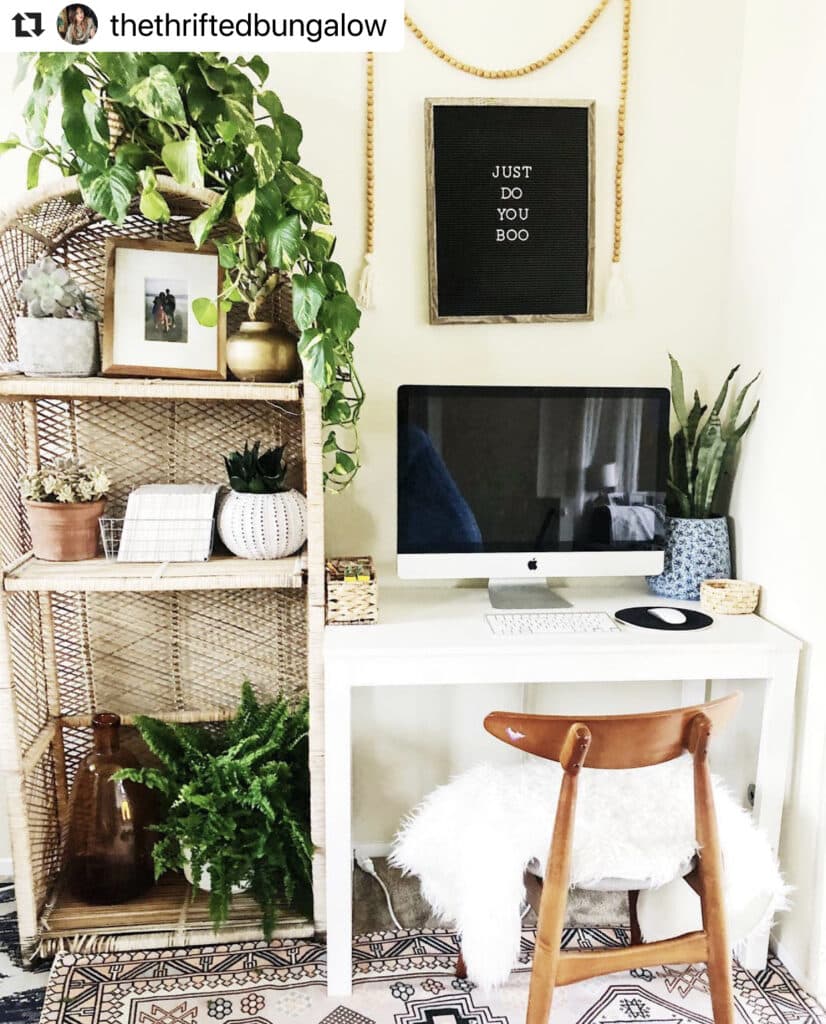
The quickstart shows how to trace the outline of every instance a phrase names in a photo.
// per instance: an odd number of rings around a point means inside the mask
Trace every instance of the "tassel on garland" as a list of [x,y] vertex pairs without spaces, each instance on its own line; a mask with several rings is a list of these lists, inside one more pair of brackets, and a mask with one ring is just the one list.
[[621,315],[628,311],[630,302],[621,263],[617,261],[612,261],[609,279],[606,291],[605,304],[606,315],[610,317]]
[[367,311],[372,307],[373,277],[374,270],[373,266],[374,252],[366,252],[364,260],[364,266],[360,277],[357,298],[357,304],[362,311]]

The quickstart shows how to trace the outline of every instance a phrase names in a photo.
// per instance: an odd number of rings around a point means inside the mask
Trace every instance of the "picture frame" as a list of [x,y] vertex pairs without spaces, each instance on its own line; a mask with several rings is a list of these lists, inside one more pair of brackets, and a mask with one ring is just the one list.
[[192,305],[197,298],[216,299],[221,290],[221,271],[216,247],[205,245],[198,249],[190,243],[148,239],[108,238],[101,352],[102,375],[107,376],[150,377],[203,380],[226,380],[226,315],[219,309],[215,327],[203,327],[194,316]]
[[[452,97],[425,100],[427,215],[430,324],[499,323],[594,320],[593,285],[595,202],[595,105],[594,100]],[[530,168],[529,178],[502,178],[516,168]]]

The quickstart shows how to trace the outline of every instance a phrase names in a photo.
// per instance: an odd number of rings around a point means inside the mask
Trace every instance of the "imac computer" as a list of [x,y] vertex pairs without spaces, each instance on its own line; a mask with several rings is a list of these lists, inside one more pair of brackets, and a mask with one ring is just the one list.
[[493,607],[542,608],[568,604],[546,586],[550,577],[655,575],[663,570],[666,477],[669,446],[669,391],[658,388],[511,387],[501,386],[423,386],[400,386],[398,393],[398,575],[405,579],[488,579]]

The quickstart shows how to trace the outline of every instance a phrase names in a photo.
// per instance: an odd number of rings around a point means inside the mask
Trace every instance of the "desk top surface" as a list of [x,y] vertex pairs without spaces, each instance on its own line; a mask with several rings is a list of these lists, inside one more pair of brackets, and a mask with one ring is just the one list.
[[[328,626],[325,631],[325,650],[327,657],[342,655],[357,658],[396,656],[408,650],[413,657],[423,653],[456,655],[465,652],[492,656],[545,653],[551,654],[596,653],[606,655],[613,651],[628,653],[692,651],[703,649],[797,651],[801,641],[757,615],[715,615],[713,625],[698,631],[670,631],[643,629],[621,623],[618,632],[594,634],[543,634],[499,637],[492,634],[484,617],[492,611],[485,587],[427,586],[400,583],[379,589],[379,623],[361,626]],[[573,611],[617,611],[628,606],[661,605],[699,609],[699,603],[660,599],[650,594],[642,583],[635,582],[611,586],[577,585],[558,589],[571,603]]]

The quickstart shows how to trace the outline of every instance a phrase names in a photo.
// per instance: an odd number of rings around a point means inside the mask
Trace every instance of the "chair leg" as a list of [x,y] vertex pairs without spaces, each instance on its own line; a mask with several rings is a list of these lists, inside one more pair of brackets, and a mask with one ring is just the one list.
[[460,950],[457,961],[455,975],[456,979],[465,980],[467,977],[467,970],[462,952]]
[[642,939],[637,912],[637,906],[639,894],[639,890],[633,890],[628,892],[628,897],[630,924],[630,939],[631,945],[637,945],[642,944]]
[[693,736],[695,813],[697,837],[700,848],[697,865],[703,925],[708,945],[708,972],[714,1024],[735,1024],[731,961],[731,951],[728,935],[722,877],[722,862],[711,780],[707,757],[708,742],[711,729],[707,718],[703,715],[695,719]]
[[526,1024],[546,1024],[549,1020],[561,950],[561,939],[567,901],[573,829],[576,801],[577,775],[565,772],[562,780],[548,865],[539,908],[534,955],[530,983]]

